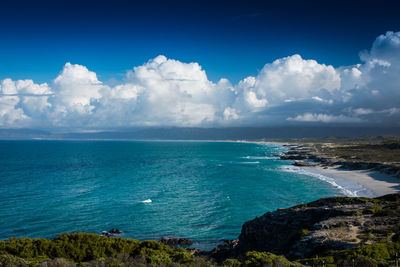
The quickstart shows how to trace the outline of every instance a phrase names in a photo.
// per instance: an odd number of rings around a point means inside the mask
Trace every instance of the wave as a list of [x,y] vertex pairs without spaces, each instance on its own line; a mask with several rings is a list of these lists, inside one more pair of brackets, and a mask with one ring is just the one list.
[[301,174],[304,175],[313,177],[326,182],[330,184],[341,191],[344,195],[352,197],[356,197],[361,195],[358,194],[363,191],[369,192],[368,191],[368,190],[362,186],[356,183],[341,181],[341,184],[337,184],[339,183],[338,179],[335,179],[331,177],[326,176],[322,174],[309,171],[304,167],[298,167],[290,165],[286,166],[281,166],[284,171]]
[[278,159],[278,157],[264,156],[244,156],[246,157],[242,157],[240,158],[249,159],[261,160],[274,159]]
[[226,164],[236,165],[245,164],[260,164],[260,161],[223,161],[220,163],[216,164],[216,166],[221,167],[225,165]]

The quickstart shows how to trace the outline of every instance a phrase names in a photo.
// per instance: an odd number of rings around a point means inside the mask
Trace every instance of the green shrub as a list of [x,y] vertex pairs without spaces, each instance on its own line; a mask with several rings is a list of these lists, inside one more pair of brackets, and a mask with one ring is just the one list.
[[298,260],[299,263],[309,265],[320,265],[325,264],[323,265],[330,264],[331,264],[335,262],[335,260],[333,256],[325,256],[327,257],[309,258]]
[[357,211],[352,211],[351,214],[353,216],[361,216],[363,212],[360,210],[355,210]]
[[382,212],[382,207],[378,205],[375,205],[371,207],[364,210],[363,209],[363,214],[375,214],[380,212],[381,210]]
[[376,260],[388,260],[394,257],[396,253],[399,253],[400,249],[400,243],[389,242],[387,243],[376,243],[374,244],[361,246],[350,250],[340,251],[334,253],[335,258],[342,259],[350,259],[355,258],[361,256]]
[[268,252],[263,252],[251,251],[246,253],[245,261],[244,262],[244,266],[259,267],[268,265],[271,266],[293,266],[293,264],[284,257],[282,256],[278,256]]
[[342,259],[338,260],[337,265],[340,266],[353,266],[372,267],[376,267],[378,266],[378,262],[376,260],[366,257],[362,256],[358,256],[354,258],[350,260],[351,259]]
[[229,259],[225,260],[222,264],[222,266],[227,267],[240,267],[242,264],[239,260],[235,259]]
[[193,261],[193,256],[188,252],[181,248],[173,248],[155,241],[139,241],[131,239],[107,237],[86,233],[71,233],[67,234],[61,234],[52,240],[23,238],[19,239],[15,238],[11,238],[6,241],[0,241],[0,254],[10,254],[14,256],[28,260],[33,260],[36,262],[42,262],[49,259],[63,258],[74,263],[90,262],[93,261],[100,262],[110,258],[115,258],[119,255],[127,254],[133,258],[139,256],[143,256],[147,263],[156,264],[167,264],[176,263],[185,264]]
[[29,266],[30,262],[18,257],[8,254],[1,254],[0,257],[0,266],[5,267],[10,267],[21,266],[21,267],[25,266]]
[[211,259],[203,256],[197,256],[193,258],[192,262],[190,262],[189,264],[185,264],[188,266],[193,267],[210,267],[217,266],[215,262]]
[[160,265],[161,263],[170,264],[172,263],[171,257],[170,256],[166,251],[153,249],[144,247],[140,251],[140,255],[144,256],[150,264]]
[[76,265],[74,263],[70,262],[67,260],[63,258],[58,258],[54,259],[45,261],[40,264],[40,267],[75,267]]

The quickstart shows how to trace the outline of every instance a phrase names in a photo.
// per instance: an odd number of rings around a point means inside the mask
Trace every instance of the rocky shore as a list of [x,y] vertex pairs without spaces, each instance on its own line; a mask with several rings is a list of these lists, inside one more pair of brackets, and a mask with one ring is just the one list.
[[289,144],[283,145],[289,147],[289,151],[279,157],[283,160],[295,160],[294,165],[299,166],[309,166],[336,167],[354,170],[368,170],[377,171],[400,178],[400,143],[396,142],[391,143],[373,144],[343,144],[321,143],[302,143]]
[[385,242],[400,242],[400,194],[391,194],[382,197],[374,198],[360,198],[338,197],[322,199],[306,204],[300,205],[285,209],[279,209],[273,212],[268,212],[263,215],[245,223],[238,240],[227,241],[212,251],[210,255],[220,261],[229,258],[238,258],[250,251],[267,251],[279,255],[283,255],[289,259],[300,259],[328,255],[331,251],[348,250],[359,246]]
[[168,245],[177,246],[181,245],[184,246],[192,245],[194,243],[190,240],[185,238],[174,238],[162,237],[160,241],[158,242]]

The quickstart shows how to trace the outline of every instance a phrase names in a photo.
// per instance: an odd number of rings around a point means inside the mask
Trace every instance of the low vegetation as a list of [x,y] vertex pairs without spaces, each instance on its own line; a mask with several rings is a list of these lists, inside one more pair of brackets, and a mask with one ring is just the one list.
[[227,267],[288,266],[317,265],[332,266],[394,266],[396,255],[400,254],[400,243],[396,242],[379,243],[362,246],[350,250],[340,251],[329,251],[319,257],[290,261],[282,256],[278,256],[268,252],[249,251],[243,256],[231,259],[227,259],[221,263],[216,263],[213,259],[203,256],[194,256],[184,249],[171,247],[155,241],[141,241],[116,237],[107,237],[86,233],[61,234],[54,239],[49,239],[11,238],[6,241],[0,241],[0,266],[10,267],[15,266],[36,266],[51,267],[62,266],[66,267],[83,266],[161,266],[223,266]]
[[56,264],[54,260],[64,259],[70,264],[82,264],[107,263],[106,266],[123,266],[128,264],[128,266],[152,264],[157,266],[162,264],[169,265],[174,263],[178,264],[189,265],[194,261],[194,257],[183,248],[173,248],[155,241],[140,241],[116,237],[111,238],[94,234],[84,233],[71,233],[67,234],[61,234],[53,240],[44,239],[40,239],[20,238],[22,239],[11,238],[7,241],[0,241],[0,253],[2,257],[0,262],[2,266],[37,266],[45,263],[45,266],[65,266],[62,264]]
[[399,256],[400,254],[400,243],[396,242],[388,242],[386,243],[377,243],[369,245],[360,246],[356,248],[348,250],[338,251],[331,251],[327,252],[325,256],[298,260],[298,262],[303,264],[310,265],[319,265],[323,264],[326,266],[362,266],[367,267],[372,266],[376,267],[381,266],[396,266],[396,261],[400,260]]

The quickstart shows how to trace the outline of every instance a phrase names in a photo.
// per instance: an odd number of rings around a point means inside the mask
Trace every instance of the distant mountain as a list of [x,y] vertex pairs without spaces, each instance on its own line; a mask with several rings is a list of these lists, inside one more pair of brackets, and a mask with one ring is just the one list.
[[125,140],[155,140],[159,139],[164,140],[222,140],[231,139],[229,140],[246,139],[250,140],[259,139],[310,138],[329,137],[351,137],[366,136],[389,135],[400,135],[400,128],[357,127],[311,126],[307,127],[295,126],[282,126],[280,127],[243,127],[221,128],[184,128],[174,127],[154,128],[150,127],[146,128],[142,128],[122,129],[114,131],[88,132],[63,132],[63,133],[30,129],[0,129],[0,139],[6,140],[19,139],[70,139],[85,140],[90,139]]
[[0,129],[0,139],[6,140],[21,139],[28,139],[45,138],[49,138],[50,135],[51,137],[51,133],[46,131],[31,129],[27,129],[22,128],[18,129]]

